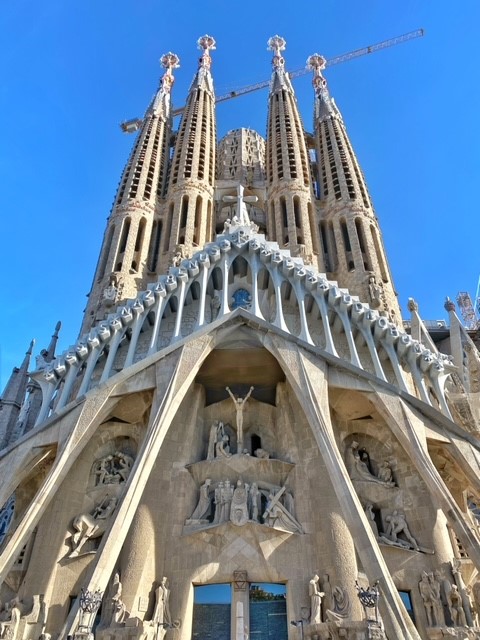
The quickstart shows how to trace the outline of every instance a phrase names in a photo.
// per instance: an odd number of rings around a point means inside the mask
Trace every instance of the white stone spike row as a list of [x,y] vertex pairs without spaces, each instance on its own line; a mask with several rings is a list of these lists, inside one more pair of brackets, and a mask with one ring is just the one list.
[[[251,302],[247,312],[331,356],[345,358],[356,367],[369,370],[380,379],[388,383],[386,372],[391,374],[402,391],[415,393],[405,374],[411,373],[419,398],[429,405],[436,399],[438,408],[451,419],[445,396],[445,382],[454,368],[447,356],[435,354],[357,298],[296,257],[292,259],[289,250],[280,250],[277,243],[268,241],[249,226],[231,225],[230,233],[222,235],[176,267],[170,267],[169,272],[95,327],[74,345],[44,368],[33,372],[32,376],[42,387],[43,399],[37,425],[91,388],[111,377],[119,368],[123,369],[199,330],[209,323],[206,312],[207,298],[213,272],[218,269],[222,275],[222,283],[228,283],[229,270],[240,255],[247,263],[251,276],[251,286],[241,279],[236,288],[248,286]],[[263,269],[269,273],[273,290],[275,312],[273,320],[263,317],[259,276]],[[286,321],[286,302],[281,292],[286,282],[291,287],[296,299],[294,324],[300,328],[293,333]],[[221,287],[218,314],[213,320],[217,321],[231,312],[229,285]],[[197,299],[196,320],[192,331],[192,316],[184,312],[193,302],[186,297],[195,282]],[[147,317],[152,312],[156,315],[148,344],[139,339]],[[163,316],[170,301],[174,303],[172,314],[168,318],[170,337],[165,345],[165,331],[162,338],[159,329],[168,322]],[[360,335],[368,350],[363,349],[361,360],[357,346]],[[127,353],[114,365],[121,345]],[[319,329],[322,333],[321,346],[311,336],[317,336]],[[307,316],[307,303],[312,305],[310,325]],[[290,305],[287,313],[293,313]]]

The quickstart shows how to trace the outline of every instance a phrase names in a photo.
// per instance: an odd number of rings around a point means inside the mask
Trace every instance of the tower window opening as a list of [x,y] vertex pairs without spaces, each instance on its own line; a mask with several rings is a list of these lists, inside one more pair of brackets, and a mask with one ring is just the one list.
[[123,223],[122,236],[120,242],[120,244],[118,250],[118,254],[124,253],[127,246],[127,242],[129,231],[130,233],[130,218],[125,218],[124,222]]
[[180,228],[183,229],[186,227],[187,223],[188,206],[189,200],[188,196],[184,196],[182,200],[181,213],[180,224]]
[[168,215],[167,227],[167,231],[165,237],[164,251],[168,251],[169,247],[170,239],[172,229],[173,217],[174,205],[172,202],[169,206]]
[[327,225],[326,221],[321,221],[319,226],[321,243],[325,268],[327,272],[331,272],[333,270],[330,258],[327,233],[328,233]]
[[143,242],[144,234],[146,225],[146,221],[144,217],[142,217],[139,224],[135,245],[135,252],[139,251],[141,249]]
[[355,265],[353,259],[350,239],[347,226],[346,220],[344,218],[340,220],[340,224],[342,235],[344,247],[345,257],[348,271],[355,271]]
[[361,219],[358,216],[355,220],[355,224],[359,245],[361,251],[364,269],[367,271],[371,271],[371,266],[365,240],[364,232]]
[[284,227],[288,227],[288,222],[287,209],[285,197],[282,196],[280,199],[281,210],[282,212],[283,225]]
[[114,233],[115,227],[114,225],[111,225],[109,229],[106,237],[106,241],[104,245],[103,253],[99,267],[97,280],[100,280],[105,275],[105,271],[107,262],[110,252]]
[[198,245],[199,241],[200,231],[201,218],[202,204],[202,200],[201,196],[197,196],[196,202],[195,213],[194,224],[194,228],[193,243]]
[[384,258],[383,250],[375,228],[372,224],[370,227],[378,263],[380,270],[381,276],[384,283],[388,283],[388,277],[387,270]]
[[156,271],[158,263],[158,259],[161,239],[162,227],[162,222],[156,220],[153,224],[151,239],[149,250],[148,263],[148,267],[149,271],[154,272]]
[[295,224],[296,228],[300,230],[302,229],[302,224],[300,208],[300,200],[298,196],[294,196],[293,201]]

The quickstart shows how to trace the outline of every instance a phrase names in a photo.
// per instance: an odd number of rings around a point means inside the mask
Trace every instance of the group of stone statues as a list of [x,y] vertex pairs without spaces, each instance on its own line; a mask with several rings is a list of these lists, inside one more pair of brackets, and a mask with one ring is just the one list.
[[18,640],[24,636],[25,630],[30,638],[30,632],[37,637],[39,633],[41,640],[46,640],[50,638],[49,634],[44,633],[44,629],[46,620],[46,608],[43,595],[33,595],[33,603],[30,607],[26,607],[22,601],[17,597],[0,605],[0,640]]
[[406,549],[412,549],[418,551],[428,551],[419,547],[418,543],[411,533],[407,523],[405,514],[397,509],[393,510],[391,514],[385,516],[384,519],[386,523],[385,531],[380,532],[376,521],[374,507],[372,503],[365,504],[365,513],[372,529],[377,539],[383,543],[392,546],[397,546]]
[[349,596],[346,590],[340,586],[336,586],[332,587],[328,575],[323,576],[321,582],[319,577],[316,573],[309,581],[310,613],[309,624],[318,624],[322,622],[337,622],[348,619],[351,613],[351,604]]
[[207,478],[200,488],[200,494],[198,502],[192,515],[185,523],[186,527],[199,526],[205,526],[221,524],[229,521],[238,526],[251,522],[263,523],[270,527],[301,534],[302,530],[294,515],[294,499],[291,493],[285,487],[277,488],[262,488],[256,483],[248,484],[239,479],[236,484],[227,479],[213,484],[211,479]]
[[110,454],[102,458],[95,463],[94,467],[95,485],[120,484],[126,481],[133,465],[134,460],[133,457],[123,452],[117,451],[114,454]]
[[384,460],[379,466],[376,474],[374,474],[370,467],[368,454],[365,449],[359,449],[359,445],[355,440],[347,451],[349,459],[350,475],[353,480],[359,480],[376,483],[388,487],[395,487],[396,483],[394,481],[390,460]]
[[[429,572],[423,571],[419,585],[419,589],[425,609],[428,627],[442,627],[451,625],[455,627],[478,627],[480,611],[480,582],[476,582],[470,589],[465,586],[460,570],[460,564],[457,560],[450,563],[455,581],[453,584],[447,579],[442,571]],[[446,619],[448,614],[450,619]]]

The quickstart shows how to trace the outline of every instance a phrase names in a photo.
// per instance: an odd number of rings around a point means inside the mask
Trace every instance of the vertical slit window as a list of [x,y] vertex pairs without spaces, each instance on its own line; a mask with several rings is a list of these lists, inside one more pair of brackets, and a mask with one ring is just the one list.
[[98,276],[97,281],[104,277],[107,261],[110,253],[113,236],[115,228],[113,224],[109,229],[106,237],[106,241],[104,245],[103,253],[99,267]]
[[168,212],[167,231],[165,236],[164,251],[168,251],[170,239],[172,228],[173,215],[174,205],[175,204],[171,203]]
[[199,241],[199,236],[201,220],[202,200],[201,196],[197,196],[195,209],[194,230],[193,243],[198,245]]
[[386,283],[388,282],[388,278],[386,266],[384,258],[383,250],[378,237],[376,229],[371,225],[370,229],[371,229],[372,238],[374,243],[375,249],[376,254],[383,282]]
[[366,245],[364,232],[361,219],[357,217],[355,219],[355,223],[359,244],[362,256],[363,263],[365,271],[371,271],[371,266],[368,253],[367,247]]
[[150,272],[155,272],[157,268],[160,245],[161,239],[162,225],[162,221],[154,221],[152,230],[151,239],[149,250],[148,263],[148,268]]

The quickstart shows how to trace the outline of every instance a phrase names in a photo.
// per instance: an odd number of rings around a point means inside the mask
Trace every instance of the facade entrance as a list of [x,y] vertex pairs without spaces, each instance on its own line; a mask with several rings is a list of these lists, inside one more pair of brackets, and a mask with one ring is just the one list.
[[[282,584],[262,583],[249,583],[248,588],[248,612],[243,606],[239,606],[243,599],[236,597],[237,593],[231,584],[219,584],[198,586],[194,586],[194,603],[192,633],[192,640],[270,640],[287,640],[286,586]],[[231,608],[234,602],[236,607]]]

